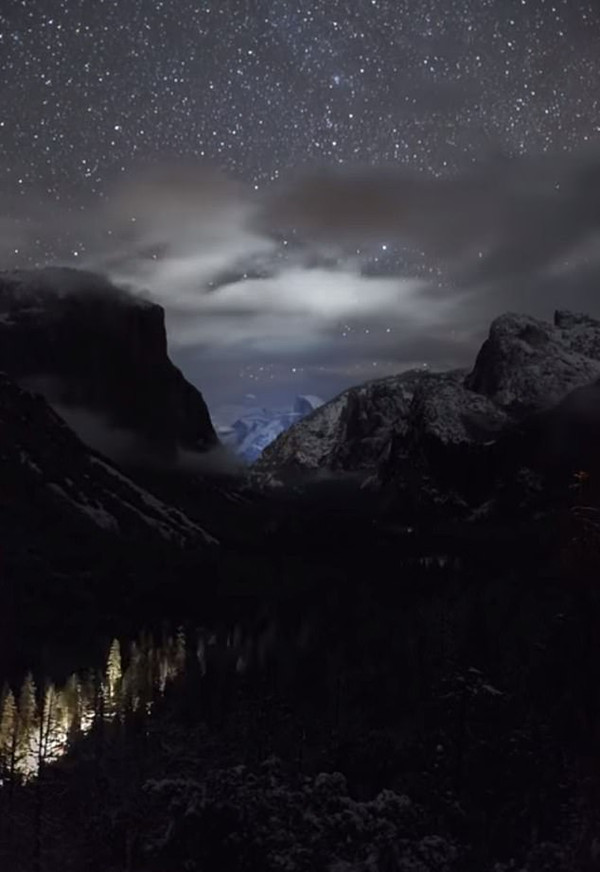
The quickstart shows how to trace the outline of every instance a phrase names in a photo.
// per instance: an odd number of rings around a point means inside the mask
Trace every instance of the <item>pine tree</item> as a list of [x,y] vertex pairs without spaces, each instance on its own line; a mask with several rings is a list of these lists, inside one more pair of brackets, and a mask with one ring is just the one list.
[[37,769],[37,760],[34,752],[34,748],[38,726],[38,714],[37,693],[33,676],[30,671],[26,676],[20,691],[18,707],[18,721],[19,725],[17,746],[19,755],[19,769],[26,775],[32,775]]
[[53,683],[48,682],[42,695],[40,707],[37,716],[37,728],[34,745],[36,757],[33,830],[33,869],[38,872],[42,869],[42,851],[44,840],[44,820],[46,804],[45,766],[59,758],[65,749],[66,733],[60,724],[59,709],[59,696]]
[[6,685],[2,692],[0,714],[0,783],[8,788],[0,793],[0,797],[3,801],[1,805],[0,820],[0,842],[8,848],[12,841],[15,788],[18,775],[19,753],[18,749],[19,737],[19,716],[15,698],[11,689]]
[[61,714],[59,702],[59,695],[54,685],[50,681],[47,685],[43,696],[38,719],[38,725],[36,747],[38,762],[38,777],[42,767],[47,763],[54,761],[59,758],[64,751],[66,742],[67,732],[61,720]]
[[13,761],[16,750],[16,746],[18,731],[18,714],[15,697],[12,691],[9,687],[5,686],[0,697],[0,766],[3,774],[8,775],[13,768],[11,761]]
[[70,738],[74,738],[81,732],[84,727],[84,704],[82,683],[78,675],[74,673],[70,676],[60,694],[59,706],[64,713],[65,723]]
[[120,644],[118,640],[114,639],[111,644],[107,660],[105,675],[106,699],[106,711],[109,716],[113,716],[119,713],[121,709],[120,701],[123,672],[122,674],[122,664]]

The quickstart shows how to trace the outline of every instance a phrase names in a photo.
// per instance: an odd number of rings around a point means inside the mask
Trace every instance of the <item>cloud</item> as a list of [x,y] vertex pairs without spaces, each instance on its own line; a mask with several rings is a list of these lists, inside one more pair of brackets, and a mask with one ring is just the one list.
[[444,260],[454,275],[468,284],[502,280],[548,268],[600,229],[600,153],[582,152],[573,155],[495,158],[455,176],[437,177],[395,167],[324,170],[305,173],[281,185],[262,216],[266,226],[294,227],[308,237],[348,243],[393,236],[396,240],[425,249],[432,257]]
[[179,349],[198,345],[212,349],[219,358],[247,360],[260,355],[279,360],[294,356],[327,356],[332,333],[339,335],[338,323],[350,319],[381,318],[402,319],[416,329],[444,313],[443,301],[434,305],[426,299],[426,284],[411,278],[367,276],[358,258],[345,255],[338,261],[338,246],[317,240],[287,248],[283,257],[280,235],[276,227],[266,228],[263,216],[271,208],[270,199],[262,197],[201,164],[188,163],[140,170],[114,188],[96,224],[105,231],[104,242],[88,261],[92,267],[108,273],[115,282],[148,293],[166,307],[171,347]]
[[[292,175],[261,195],[202,163],[186,162],[133,170],[119,178],[101,206],[77,211],[33,203],[27,220],[22,201],[19,215],[0,219],[8,244],[24,244],[31,234],[56,235],[58,250],[70,250],[76,231],[85,242],[81,265],[105,273],[114,281],[163,304],[166,310],[170,345],[179,361],[195,361],[185,369],[204,389],[210,384],[240,392],[239,367],[257,361],[273,364],[274,381],[283,384],[293,364],[300,363],[312,376],[358,382],[375,362],[391,370],[422,361],[448,366],[469,361],[486,331],[491,318],[511,308],[548,318],[553,307],[570,307],[596,312],[600,273],[600,153],[587,151],[576,154],[489,158],[468,170],[441,178],[395,166],[315,169]],[[428,263],[445,269],[441,282],[418,279],[408,268],[395,275],[372,275],[356,249],[383,242],[427,254]],[[318,390],[314,383],[302,385],[304,390]],[[352,329],[343,337],[345,323]]]
[[282,346],[288,353],[296,340],[305,350],[327,340],[327,332],[344,320],[370,317],[376,312],[378,317],[410,319],[415,325],[422,324],[433,316],[419,299],[422,282],[392,278],[366,277],[351,269],[332,270],[294,266],[282,270],[271,277],[232,283],[221,287],[214,294],[201,294],[180,304],[180,319],[173,315],[171,322],[173,340],[178,344],[205,342],[216,337],[223,348],[245,344],[257,351],[276,352]]
[[200,163],[186,162],[138,170],[114,186],[96,220],[97,228],[103,241],[91,257],[95,267],[108,272],[115,281],[135,287],[144,286],[157,297],[171,301],[193,299],[219,274],[238,265],[254,266],[275,251],[275,241],[252,227],[256,205],[243,187],[210,167]]

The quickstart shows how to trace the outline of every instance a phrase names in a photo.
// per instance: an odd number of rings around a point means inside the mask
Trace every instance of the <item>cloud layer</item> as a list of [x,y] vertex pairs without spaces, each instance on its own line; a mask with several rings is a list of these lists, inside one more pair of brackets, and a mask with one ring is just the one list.
[[[31,234],[42,235],[66,256],[78,238],[81,252],[78,262],[162,303],[167,311],[171,346],[186,360],[196,360],[198,381],[239,392],[239,369],[254,362],[271,365],[274,379],[282,382],[299,362],[309,378],[345,383],[424,361],[442,366],[464,363],[472,355],[491,318],[509,308],[547,316],[556,305],[596,311],[600,267],[600,155],[594,151],[572,155],[490,159],[461,174],[440,178],[396,168],[315,169],[292,177],[261,195],[199,163],[180,163],[132,171],[119,180],[102,205],[58,213],[39,202],[0,217],[6,247],[26,247]],[[394,251],[421,250],[437,272],[428,279],[399,260],[383,275],[372,269],[373,255],[384,239]],[[315,381],[302,387],[326,394]]]
[[309,237],[351,242],[387,236],[424,248],[459,271],[463,281],[480,282],[530,274],[551,266],[575,247],[583,244],[600,229],[600,153],[584,152],[574,155],[496,158],[454,177],[438,178],[395,168],[324,171],[305,174],[281,187],[268,206],[265,221],[296,227]]

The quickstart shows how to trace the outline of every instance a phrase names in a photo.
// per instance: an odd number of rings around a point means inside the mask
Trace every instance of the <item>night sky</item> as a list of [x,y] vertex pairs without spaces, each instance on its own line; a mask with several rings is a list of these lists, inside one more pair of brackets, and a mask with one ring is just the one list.
[[561,290],[554,287],[549,300],[511,289],[477,298],[459,293],[436,258],[393,234],[340,248],[308,245],[282,228],[259,229],[253,222],[255,204],[304,167],[395,166],[446,178],[500,156],[563,154],[600,143],[600,7],[583,0],[360,0],[198,2],[162,0],[9,0],[0,14],[2,73],[0,136],[1,253],[5,266],[62,263],[100,268],[142,290],[147,289],[167,307],[172,352],[214,407],[254,393],[263,402],[280,402],[302,391],[328,396],[347,385],[413,365],[448,366],[469,360],[491,317],[508,306],[550,315],[550,304],[561,303]]

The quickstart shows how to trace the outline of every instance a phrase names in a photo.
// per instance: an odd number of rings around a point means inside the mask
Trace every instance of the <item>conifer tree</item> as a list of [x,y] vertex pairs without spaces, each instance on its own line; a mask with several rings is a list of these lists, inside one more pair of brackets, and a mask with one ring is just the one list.
[[106,703],[106,712],[109,716],[113,716],[119,713],[121,708],[120,703],[122,680],[123,675],[122,670],[122,662],[120,645],[118,640],[114,639],[111,644],[108,655],[105,673]]
[[[18,774],[19,754],[19,717],[15,698],[11,689],[6,686],[2,693],[0,715],[0,777],[3,784],[8,783],[7,800],[6,806],[3,806],[2,822],[9,830],[12,822],[15,782]],[[0,829],[4,832],[4,825]]]
[[18,738],[19,766],[25,775],[30,775],[36,770],[37,762],[34,750],[38,726],[38,715],[37,692],[32,673],[30,671],[25,678],[19,695],[18,710],[19,733]]
[[7,686],[3,689],[0,701],[0,769],[5,777],[12,777],[14,770],[18,733],[18,712],[15,698],[11,689]]

